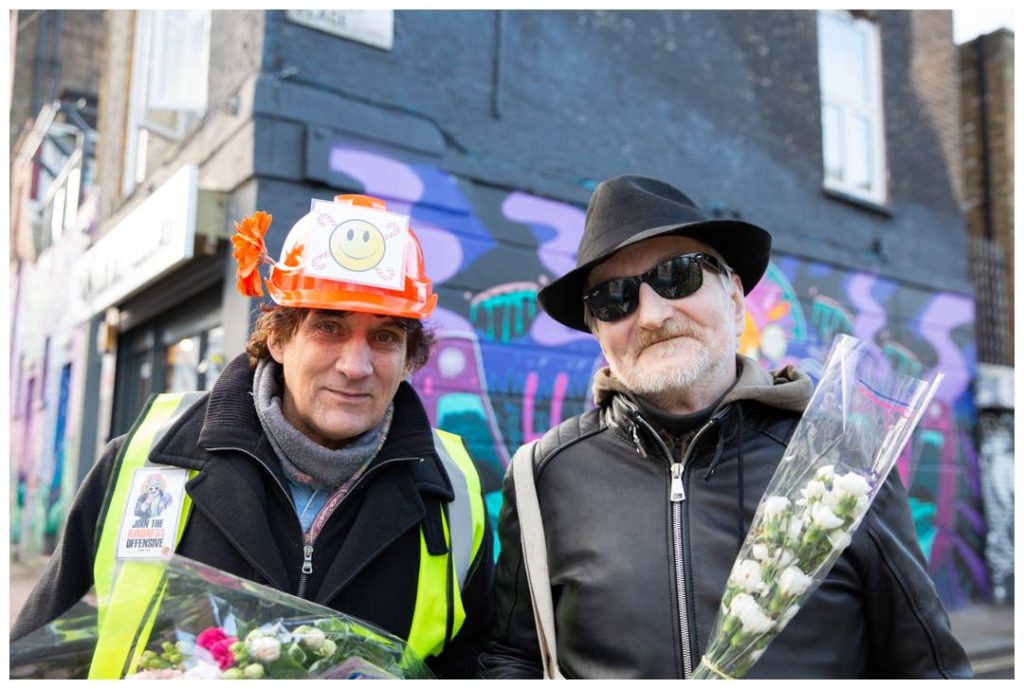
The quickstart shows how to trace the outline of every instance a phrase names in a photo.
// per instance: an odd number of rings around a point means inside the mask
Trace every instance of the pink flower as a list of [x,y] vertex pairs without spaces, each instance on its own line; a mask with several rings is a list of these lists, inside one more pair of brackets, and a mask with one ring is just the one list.
[[224,671],[235,664],[235,658],[230,649],[231,645],[237,642],[237,637],[227,637],[211,645],[209,649],[210,654],[217,663],[220,670]]
[[198,635],[196,641],[197,645],[208,650],[216,643],[229,637],[221,627],[212,627],[205,630]]

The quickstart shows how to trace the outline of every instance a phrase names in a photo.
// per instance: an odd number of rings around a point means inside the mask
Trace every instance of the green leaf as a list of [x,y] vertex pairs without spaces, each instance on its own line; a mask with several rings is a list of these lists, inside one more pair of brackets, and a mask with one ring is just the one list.
[[304,667],[308,657],[306,652],[301,647],[299,642],[292,642],[288,647],[286,652],[287,656],[293,660],[296,663]]
[[302,679],[306,678],[308,673],[302,665],[297,663],[286,654],[282,654],[279,659],[267,666],[267,677],[275,679]]

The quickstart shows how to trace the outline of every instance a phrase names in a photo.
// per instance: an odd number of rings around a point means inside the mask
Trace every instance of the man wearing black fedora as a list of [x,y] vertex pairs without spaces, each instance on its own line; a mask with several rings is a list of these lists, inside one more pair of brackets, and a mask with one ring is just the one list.
[[[662,180],[624,175],[599,184],[590,201],[575,268],[540,291],[539,303],[554,320],[597,337],[608,364],[592,382],[596,409],[567,420],[519,451],[506,476],[499,526],[501,552],[496,575],[496,615],[490,648],[479,660],[483,677],[688,678],[704,652],[727,578],[758,503],[811,394],[811,380],[791,367],[770,373],[736,352],[745,317],[744,299],[767,269],[772,238],[764,229],[744,221],[709,218],[684,194]],[[750,678],[970,677],[970,668],[927,573],[899,475],[893,471],[854,537],[824,582],[748,673]],[[526,508],[531,467],[540,512]],[[548,583],[538,591],[538,559],[547,566]],[[529,553],[530,576],[525,572],[524,553]]]

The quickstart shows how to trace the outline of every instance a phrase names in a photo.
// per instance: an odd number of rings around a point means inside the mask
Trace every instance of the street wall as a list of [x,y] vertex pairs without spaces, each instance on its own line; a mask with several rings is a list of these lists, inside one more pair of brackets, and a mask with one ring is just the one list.
[[[604,359],[593,336],[563,327],[536,308],[537,289],[572,267],[585,215],[580,207],[523,191],[497,189],[456,177],[430,165],[410,163],[359,142],[335,143],[331,155],[337,171],[352,178],[348,188],[387,198],[389,209],[412,215],[411,224],[423,246],[427,269],[439,294],[439,305],[431,319],[439,340],[428,365],[412,378],[435,425],[463,436],[481,472],[491,517],[496,521],[502,476],[514,450],[564,419],[591,408],[589,381]],[[747,322],[739,349],[770,369],[793,363],[816,379],[834,336],[844,332],[880,346],[895,372],[924,378],[940,372],[946,377],[896,469],[907,486],[919,541],[942,599],[952,607],[988,593],[988,576],[983,557],[985,523],[981,513],[978,461],[971,435],[976,413],[969,388],[975,369],[972,298],[953,291],[926,289],[876,274],[776,252],[766,277],[747,298]],[[267,236],[279,245],[291,223],[305,211],[301,202],[273,204],[272,196],[261,200],[261,207],[283,209]],[[275,192],[296,200],[301,189],[275,184]],[[307,189],[314,196],[327,190]]]

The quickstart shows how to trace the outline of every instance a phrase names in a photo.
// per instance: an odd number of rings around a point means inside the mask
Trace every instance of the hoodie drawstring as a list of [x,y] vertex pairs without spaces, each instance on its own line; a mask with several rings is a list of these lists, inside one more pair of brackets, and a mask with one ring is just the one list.
[[[737,471],[737,547],[741,548],[746,535],[744,515],[745,494],[744,469],[743,438],[745,431],[742,404],[736,402],[734,406],[737,411],[737,431],[731,438],[736,444],[738,466]],[[721,458],[725,441],[724,434],[720,431],[718,435],[715,452],[708,470],[703,477],[705,481],[709,481],[716,472]]]

